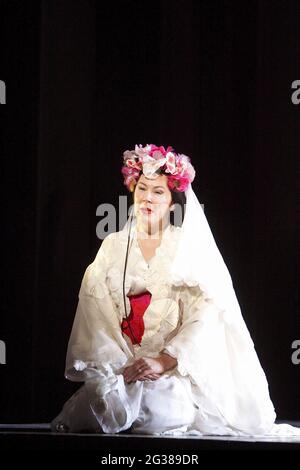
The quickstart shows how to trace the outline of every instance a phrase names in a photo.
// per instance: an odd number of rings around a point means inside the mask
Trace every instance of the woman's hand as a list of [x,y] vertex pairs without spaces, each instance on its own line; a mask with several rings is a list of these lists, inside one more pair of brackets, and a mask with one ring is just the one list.
[[145,380],[156,380],[166,371],[172,368],[177,364],[177,360],[173,358],[167,354],[160,354],[157,358],[143,357],[134,362],[131,366],[125,368],[123,373],[125,381],[128,383],[134,382],[138,380],[144,381]]

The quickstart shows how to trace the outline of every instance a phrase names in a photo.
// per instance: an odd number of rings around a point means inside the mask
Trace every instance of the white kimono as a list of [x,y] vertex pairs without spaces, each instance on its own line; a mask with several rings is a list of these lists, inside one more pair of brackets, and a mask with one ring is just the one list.
[[[243,435],[290,434],[290,426],[274,426],[275,412],[269,396],[268,385],[247,329],[242,319],[238,324],[233,324],[198,287],[175,286],[170,283],[169,271],[180,235],[181,228],[170,225],[164,231],[161,243],[152,259],[146,263],[140,250],[134,229],[128,258],[125,285],[127,312],[131,312],[128,296],[147,291],[151,293],[151,301],[143,316],[145,329],[141,344],[132,346],[128,337],[121,332],[121,323],[125,315],[122,286],[127,239],[127,232],[123,230],[107,236],[103,242],[94,261],[86,270],[81,285],[77,310],[68,347],[65,377],[74,381],[85,381],[84,385],[68,400],[59,416],[52,423],[53,428],[62,421],[73,432],[85,430],[112,433],[128,430],[135,433],[164,434],[207,434],[239,436]],[[140,357],[155,357],[163,351],[177,359],[177,366],[166,372],[157,381],[139,381],[129,384],[124,382],[122,371]]]

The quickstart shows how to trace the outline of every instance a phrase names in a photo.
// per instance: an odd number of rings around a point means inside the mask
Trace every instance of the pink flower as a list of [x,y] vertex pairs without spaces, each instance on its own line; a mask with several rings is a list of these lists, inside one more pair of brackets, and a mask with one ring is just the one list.
[[156,150],[152,152],[151,151],[152,155],[150,154],[148,155],[152,156],[152,158],[156,160],[160,160],[164,158],[165,155],[159,150]]
[[168,176],[168,186],[170,190],[182,192],[186,191],[187,188],[190,182],[189,178],[185,177],[182,177],[178,175],[172,175]]
[[134,168],[140,171],[142,168],[142,162],[139,161],[135,159],[131,158],[126,160],[126,164],[128,168]]
[[139,179],[140,171],[134,168],[130,168],[125,166],[123,166],[121,170],[122,173],[124,177],[124,183],[130,192],[132,192],[134,188],[137,183],[138,179]]
[[163,146],[161,146],[159,147],[153,144],[150,144],[150,150],[149,155],[152,156],[155,151],[159,151],[163,156],[166,156],[167,153],[173,150],[172,147],[168,146],[166,150]]

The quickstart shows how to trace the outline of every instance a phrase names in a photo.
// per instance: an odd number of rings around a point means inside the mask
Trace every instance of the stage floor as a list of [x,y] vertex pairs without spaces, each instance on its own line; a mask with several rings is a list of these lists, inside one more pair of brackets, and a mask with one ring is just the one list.
[[[98,459],[104,457],[111,458],[115,456],[130,455],[142,456],[151,455],[196,455],[203,450],[300,450],[300,436],[280,438],[276,437],[267,438],[216,436],[167,436],[137,435],[124,432],[119,434],[51,433],[49,424],[39,423],[35,424],[0,424],[0,451],[32,450],[65,451],[89,451],[96,454]],[[300,427],[300,422],[289,422],[288,424]]]

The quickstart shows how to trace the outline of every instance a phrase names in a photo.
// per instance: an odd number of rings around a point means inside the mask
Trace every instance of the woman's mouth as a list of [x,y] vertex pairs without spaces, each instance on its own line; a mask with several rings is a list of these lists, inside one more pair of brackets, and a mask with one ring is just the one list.
[[149,208],[140,208],[140,212],[142,212],[144,214],[148,215],[154,212],[153,211],[153,210]]

